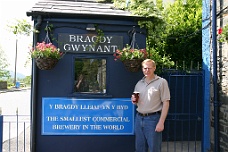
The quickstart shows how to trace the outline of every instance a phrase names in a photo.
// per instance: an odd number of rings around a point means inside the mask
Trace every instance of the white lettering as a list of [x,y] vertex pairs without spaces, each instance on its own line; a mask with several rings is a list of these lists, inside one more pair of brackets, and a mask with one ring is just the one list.
[[69,41],[71,42],[75,42],[76,40],[76,39],[75,35],[69,35]]
[[67,105],[63,104],[55,104],[54,107],[54,109],[78,109],[78,105],[74,104],[65,104]]
[[50,109],[52,109],[53,105],[51,104],[49,104]]
[[124,128],[124,126],[122,125],[103,125],[103,129],[108,130],[123,130]]
[[112,36],[109,37],[107,36],[108,43],[111,43]]
[[65,129],[70,130],[79,130],[81,126],[82,125],[52,125],[52,129],[59,130],[67,130]]
[[97,122],[129,122],[131,121],[127,118],[129,117],[92,117],[92,121]]

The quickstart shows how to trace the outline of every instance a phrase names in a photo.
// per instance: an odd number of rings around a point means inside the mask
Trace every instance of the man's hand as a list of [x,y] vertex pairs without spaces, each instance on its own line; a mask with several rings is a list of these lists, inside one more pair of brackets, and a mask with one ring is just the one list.
[[133,104],[137,104],[137,101],[136,103],[137,99],[136,96],[133,94],[132,93],[131,100]]
[[155,131],[158,132],[162,132],[164,129],[164,123],[160,122],[158,122],[158,124],[156,126]]

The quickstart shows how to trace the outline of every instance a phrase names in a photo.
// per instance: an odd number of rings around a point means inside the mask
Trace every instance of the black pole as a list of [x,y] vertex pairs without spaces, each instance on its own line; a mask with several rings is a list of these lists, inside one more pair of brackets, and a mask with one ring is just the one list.
[[217,7],[216,2],[217,4],[216,0],[213,0],[212,5],[212,39],[213,57],[213,77],[214,95],[214,152],[219,152],[219,139],[218,135],[219,129],[218,124],[219,126],[219,106],[217,98],[217,20],[216,9]]

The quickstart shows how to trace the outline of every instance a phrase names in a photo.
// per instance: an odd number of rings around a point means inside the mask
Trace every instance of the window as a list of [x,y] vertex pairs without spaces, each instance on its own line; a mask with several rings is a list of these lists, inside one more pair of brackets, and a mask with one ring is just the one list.
[[75,84],[74,89],[75,87],[75,92],[80,93],[106,93],[106,59],[92,58],[76,58],[75,61]]

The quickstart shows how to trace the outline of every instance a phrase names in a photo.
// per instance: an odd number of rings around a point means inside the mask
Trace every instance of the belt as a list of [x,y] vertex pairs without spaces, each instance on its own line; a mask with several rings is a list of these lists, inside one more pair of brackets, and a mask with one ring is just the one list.
[[158,112],[149,113],[145,113],[145,114],[137,112],[139,113],[137,114],[144,117],[157,114],[161,114],[161,111],[156,111]]

